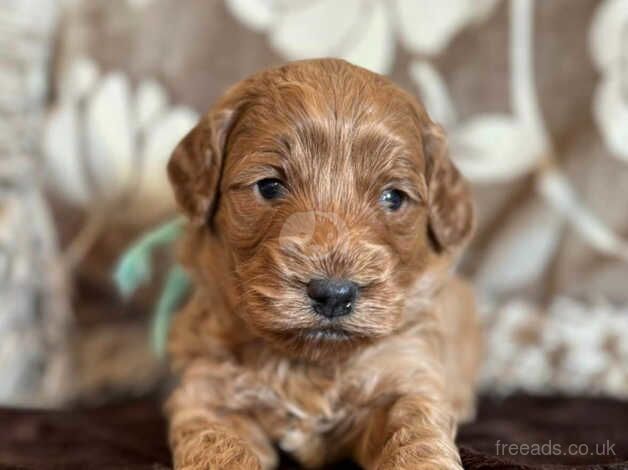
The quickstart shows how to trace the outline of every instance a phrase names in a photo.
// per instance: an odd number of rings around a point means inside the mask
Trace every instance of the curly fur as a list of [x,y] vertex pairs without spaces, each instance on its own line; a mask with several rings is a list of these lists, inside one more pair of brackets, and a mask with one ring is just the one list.
[[[481,351],[473,295],[465,283],[451,274],[452,265],[473,230],[473,210],[468,188],[447,155],[444,136],[416,100],[383,77],[339,60],[326,59],[297,62],[256,74],[231,88],[174,151],[168,170],[180,206],[192,221],[182,246],[182,258],[195,280],[196,292],[175,321],[170,339],[171,362],[181,381],[168,402],[171,441],[176,468],[272,468],[277,464],[276,445],[296,458],[311,469],[348,456],[370,469],[460,469],[460,461],[454,442],[456,422],[472,414],[474,381]],[[313,313],[305,290],[308,280],[322,277],[349,278],[362,287],[353,313],[332,322]],[[255,183],[264,178],[281,178],[287,193],[278,201],[264,201],[255,190]],[[409,196],[399,211],[386,213],[377,202],[382,189],[393,186]]]

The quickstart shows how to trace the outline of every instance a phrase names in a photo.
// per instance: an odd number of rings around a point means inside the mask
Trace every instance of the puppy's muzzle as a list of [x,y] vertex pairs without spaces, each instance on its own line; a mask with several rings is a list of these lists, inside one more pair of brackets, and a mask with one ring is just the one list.
[[312,308],[318,314],[329,319],[332,319],[350,314],[353,310],[359,290],[357,284],[349,280],[343,279],[312,279],[307,286],[307,293],[312,301]]

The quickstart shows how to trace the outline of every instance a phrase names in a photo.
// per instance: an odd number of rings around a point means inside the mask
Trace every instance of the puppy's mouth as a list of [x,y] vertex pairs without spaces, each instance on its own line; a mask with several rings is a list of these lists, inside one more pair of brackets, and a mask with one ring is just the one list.
[[340,327],[336,326],[324,326],[322,327],[318,327],[301,330],[300,336],[307,341],[314,342],[344,342],[353,339],[351,333]]

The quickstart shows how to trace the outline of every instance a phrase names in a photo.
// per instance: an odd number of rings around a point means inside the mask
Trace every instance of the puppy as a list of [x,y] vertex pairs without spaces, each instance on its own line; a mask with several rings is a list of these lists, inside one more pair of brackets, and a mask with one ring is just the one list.
[[170,358],[181,381],[167,402],[170,441],[176,469],[271,469],[278,464],[277,447],[292,455],[307,469],[350,457],[367,469],[461,469],[461,463],[454,441],[456,423],[473,413],[473,386],[481,350],[473,296],[468,286],[450,273],[452,265],[473,230],[473,209],[468,187],[448,157],[443,134],[415,99],[385,78],[340,60],[324,59],[297,62],[261,72],[235,85],[183,140],[173,153],[167,169],[178,202],[191,222],[182,245],[182,260],[195,281],[196,291],[174,321],[169,342]]

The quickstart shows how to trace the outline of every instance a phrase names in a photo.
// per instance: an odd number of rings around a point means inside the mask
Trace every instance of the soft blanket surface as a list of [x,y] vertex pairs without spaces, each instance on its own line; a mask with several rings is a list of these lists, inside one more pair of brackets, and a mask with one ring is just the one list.
[[[505,399],[485,398],[481,399],[477,421],[462,427],[458,440],[465,468],[478,470],[495,469],[523,470],[534,469],[628,469],[628,403],[603,399],[515,396]],[[166,424],[161,415],[158,400],[145,400],[69,412],[50,412],[0,409],[0,469],[46,469],[105,469],[157,470],[170,468],[170,457],[166,440]],[[281,468],[294,469],[299,468],[286,459]],[[334,468],[355,469],[349,463]]]

